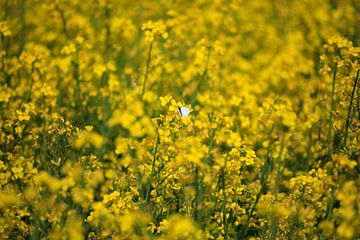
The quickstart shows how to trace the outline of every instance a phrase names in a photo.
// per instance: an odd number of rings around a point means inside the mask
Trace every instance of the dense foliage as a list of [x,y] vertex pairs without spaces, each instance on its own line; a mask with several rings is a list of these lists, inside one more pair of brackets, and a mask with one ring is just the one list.
[[[177,1],[163,0],[0,0],[0,239],[316,239],[360,239],[360,90],[359,75],[360,63],[360,0],[181,0]],[[180,116],[179,107],[191,109],[189,116]]]

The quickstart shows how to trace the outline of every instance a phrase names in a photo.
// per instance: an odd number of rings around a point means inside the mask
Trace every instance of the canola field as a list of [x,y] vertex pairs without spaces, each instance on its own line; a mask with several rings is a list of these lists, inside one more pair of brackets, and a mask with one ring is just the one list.
[[170,239],[218,239],[260,239],[360,239],[360,41],[360,1],[355,0],[74,0],[0,0],[0,239]]

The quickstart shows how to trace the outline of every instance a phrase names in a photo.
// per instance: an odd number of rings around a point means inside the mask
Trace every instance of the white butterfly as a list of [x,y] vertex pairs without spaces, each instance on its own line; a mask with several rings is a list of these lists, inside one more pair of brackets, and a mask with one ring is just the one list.
[[178,107],[178,110],[181,118],[187,117],[190,113],[190,109],[186,107],[182,106],[183,107]]

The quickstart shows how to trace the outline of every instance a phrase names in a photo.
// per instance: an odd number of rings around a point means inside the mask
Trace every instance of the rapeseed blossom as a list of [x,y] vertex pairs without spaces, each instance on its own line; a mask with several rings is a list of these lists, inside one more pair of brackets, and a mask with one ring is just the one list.
[[28,0],[24,1],[0,1],[0,239],[321,239],[360,239],[360,233],[360,81],[360,18],[358,1],[344,0],[281,1],[277,0],[243,1],[230,0],[138,1],[95,0],[85,4],[77,0],[71,1]]

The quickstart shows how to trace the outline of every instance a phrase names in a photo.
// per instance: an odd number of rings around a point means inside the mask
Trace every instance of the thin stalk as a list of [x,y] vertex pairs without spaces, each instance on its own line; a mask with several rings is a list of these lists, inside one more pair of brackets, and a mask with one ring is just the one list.
[[67,22],[64,12],[60,7],[56,6],[56,8],[55,8],[60,14],[62,25],[63,31],[67,39],[69,38],[69,35],[67,27]]
[[[281,159],[284,147],[284,141],[285,137],[283,136],[282,135],[281,145],[279,155],[277,159],[277,173],[275,181],[274,191],[275,201],[277,198],[277,196],[279,192],[279,188],[281,173],[281,169],[280,171],[281,165]],[[272,214],[271,233],[271,240],[275,240],[276,238],[277,233],[278,229],[276,217],[275,216],[273,212]]]
[[357,102],[356,107],[358,115],[358,121],[360,121],[360,87],[358,88],[357,89]]
[[6,161],[5,161],[8,167],[12,177],[14,181],[16,186],[21,193],[25,202],[28,206],[32,216],[33,216],[36,223],[36,227],[39,227],[44,234],[47,235],[47,230],[45,226],[41,220],[39,216],[35,210],[34,206],[32,204],[27,198],[24,191],[23,187],[20,182],[20,180],[16,178],[14,173],[12,170],[10,162]]
[[23,50],[25,43],[26,30],[25,13],[25,9],[26,9],[25,5],[26,1],[25,0],[21,0],[20,7],[20,11],[19,15],[20,25],[19,47],[18,56],[20,56],[20,55]]
[[275,218],[274,213],[272,213],[271,220],[272,221],[271,224],[271,234],[270,238],[271,240],[275,240],[276,239],[277,231],[278,231],[277,222]]
[[[16,184],[22,195],[25,201],[29,208],[29,210],[34,217],[35,222],[37,222],[38,226],[42,231],[45,236],[47,236],[47,230],[45,226],[41,220],[39,216],[35,210],[35,208],[32,204],[27,198],[22,187],[19,182],[20,181],[15,180]],[[12,172],[13,178],[14,176]]]
[[[194,220],[197,221],[198,219],[198,208],[201,189],[201,182],[199,178],[199,168],[200,167],[196,166],[195,171],[195,179],[194,183],[195,191],[195,196],[194,203],[195,201],[194,212]],[[214,138],[216,130],[212,130],[212,131],[210,135],[210,140],[208,148],[208,151],[206,159],[206,163],[210,164],[210,158],[213,145]]]
[[42,162],[46,169],[50,172],[48,166],[46,159],[47,159],[47,152],[46,147],[47,143],[46,136],[46,116],[45,99],[44,94],[42,94],[42,106],[43,110],[42,129],[42,145],[41,149],[42,155]]
[[[249,212],[248,217],[241,230],[241,235],[236,237],[236,239],[245,239],[246,236],[248,231],[250,222],[255,210],[259,200],[260,200],[261,194],[263,194],[265,190],[266,186],[266,179],[267,177],[270,160],[270,143],[267,148],[266,160],[261,169],[260,177],[260,181],[261,187],[260,191],[257,193],[255,201],[252,207]],[[274,125],[272,125],[270,130],[267,135],[269,142],[271,139],[271,135],[274,129]]]
[[329,219],[333,216],[333,208],[335,200],[335,195],[334,197],[335,190],[336,190],[334,186],[332,186],[331,189],[331,196],[329,204],[327,211],[326,219],[328,220]]
[[277,159],[277,173],[275,181],[275,186],[274,190],[275,196],[276,198],[276,196],[279,192],[279,188],[281,173],[281,169],[280,171],[281,165],[281,160],[284,147],[284,142],[285,137],[283,136],[282,135],[281,145],[279,155]]
[[[155,168],[156,158],[157,153],[160,142],[160,137],[158,132],[157,137],[156,143],[153,155],[152,168],[150,176],[154,176],[155,172]],[[151,188],[151,184],[149,180],[148,187],[146,194],[145,202],[148,203],[149,201]]]
[[222,183],[223,199],[222,211],[223,215],[224,233],[224,239],[227,240],[228,238],[228,223],[226,213],[226,209],[227,197],[226,193],[225,176],[225,172],[227,161],[226,157],[224,166],[222,170],[222,178],[221,176]]
[[198,219],[198,212],[199,196],[199,188],[200,182],[198,178],[199,178],[199,168],[197,165],[195,168],[195,179],[194,183],[195,191],[194,208],[194,220],[197,221]]
[[4,9],[3,8],[4,12],[4,16],[2,20],[2,21],[6,21],[8,17],[9,13],[8,15],[9,11],[9,0],[5,0]]
[[31,73],[30,74],[30,81],[28,100],[30,102],[32,98],[32,90],[34,82],[34,80],[32,74],[34,73],[35,67],[35,62],[33,62],[32,65]]
[[355,81],[354,79],[354,84],[351,95],[350,100],[347,116],[346,121],[346,125],[344,135],[343,146],[346,147],[347,139],[348,135],[348,131],[350,123],[350,120],[352,108],[353,102],[355,91],[357,84],[359,76],[359,72],[360,70],[358,70],[356,76]]
[[333,75],[332,83],[331,98],[331,104],[329,114],[329,118],[328,135],[328,152],[329,158],[331,158],[333,149],[332,138],[332,132],[333,114],[334,106],[335,102],[334,102],[335,84],[336,78],[337,68],[335,67]]
[[146,69],[143,85],[141,94],[140,98],[142,99],[146,89],[146,85],[149,73],[150,64],[151,60],[151,56],[153,45],[153,41],[151,41],[149,49],[147,58]]
[[5,63],[6,52],[5,47],[5,39],[2,33],[0,33],[1,48],[5,53],[5,55],[3,56],[1,56],[1,67],[2,79],[1,83],[5,83],[6,82],[6,78]]
[[73,76],[75,78],[76,82],[76,88],[75,92],[76,96],[76,103],[77,109],[81,111],[82,117],[83,120],[85,116],[85,112],[83,107],[81,90],[80,77],[80,70],[79,55],[79,51],[77,50],[75,54],[76,54],[75,59],[73,62],[74,71]]
[[109,7],[107,5],[105,8],[105,23],[106,21],[105,28],[106,32],[105,47],[105,59],[108,60],[110,56],[109,56],[111,48],[111,29],[110,25],[111,17],[111,12]]
[[209,146],[208,149],[207,156],[206,160],[209,165],[210,163],[211,151],[212,151],[214,140],[215,135],[216,131],[216,129],[214,130],[212,130],[210,138]]
[[202,74],[195,90],[192,96],[190,103],[193,104],[194,104],[195,99],[198,93],[199,92],[204,80],[206,76],[208,71],[208,67],[210,59],[211,53],[211,49],[209,46],[208,50],[206,62],[204,70]]
[[270,157],[269,159],[270,144],[267,149],[267,156],[266,161],[263,166],[261,170],[260,177],[260,182],[261,186],[260,190],[257,194],[255,200],[252,207],[249,212],[247,219],[244,224],[241,230],[241,234],[235,239],[245,239],[246,236],[248,231],[250,222],[253,215],[255,211],[257,205],[263,192],[264,192],[266,185],[266,178],[268,171]]

